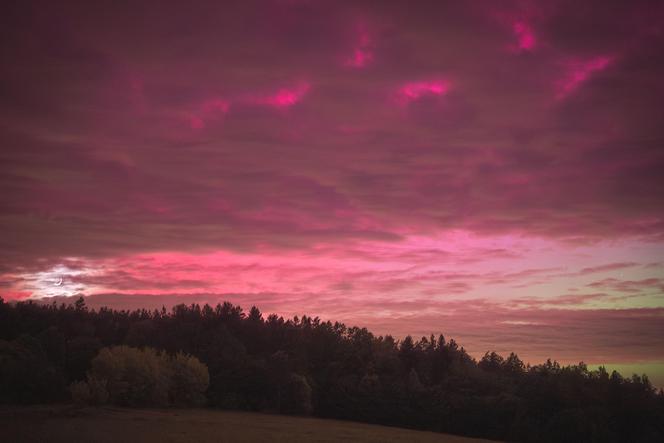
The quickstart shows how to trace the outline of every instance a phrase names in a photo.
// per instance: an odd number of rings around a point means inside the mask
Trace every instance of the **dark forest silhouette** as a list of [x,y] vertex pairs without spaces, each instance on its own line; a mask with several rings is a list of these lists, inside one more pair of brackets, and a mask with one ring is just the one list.
[[43,305],[30,302],[6,303],[0,297],[0,404],[28,404],[71,401],[72,395],[91,399],[85,377],[93,387],[114,376],[90,369],[103,348],[125,345],[118,349],[135,356],[130,347],[139,348],[168,367],[179,359],[207,365],[210,381],[204,398],[192,402],[182,388],[188,381],[173,382],[163,395],[168,404],[206,404],[212,407],[296,414],[306,414],[513,441],[664,441],[664,392],[654,390],[646,376],[625,377],[601,368],[591,372],[583,363],[564,367],[553,361],[533,366],[525,365],[514,353],[505,358],[490,351],[478,362],[453,340],[439,336],[414,340],[409,336],[399,342],[389,336],[375,336],[366,329],[307,317],[287,319],[271,314],[266,320],[255,306],[246,315],[240,307],[227,303],[218,306],[178,305],[174,309],[122,311],[108,309],[88,310],[82,298],[73,305]]

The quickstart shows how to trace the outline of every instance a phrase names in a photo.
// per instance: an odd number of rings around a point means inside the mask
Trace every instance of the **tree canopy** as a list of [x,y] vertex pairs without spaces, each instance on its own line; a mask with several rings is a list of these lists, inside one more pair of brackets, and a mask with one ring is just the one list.
[[329,417],[513,441],[661,441],[664,434],[664,394],[655,390],[646,376],[624,377],[616,372],[609,374],[603,367],[591,372],[585,364],[563,366],[552,360],[532,366],[524,364],[515,353],[505,357],[489,350],[478,362],[452,339],[446,340],[442,335],[398,340],[390,336],[375,336],[369,330],[304,316],[287,319],[272,314],[265,318],[255,306],[248,313],[233,304],[176,306],[171,311],[155,310],[118,311],[109,309],[88,310],[82,300],[74,305],[42,305],[30,302],[0,303],[0,403],[21,404],[68,401],[72,396],[90,403],[110,402],[123,405],[206,405],[213,407]]

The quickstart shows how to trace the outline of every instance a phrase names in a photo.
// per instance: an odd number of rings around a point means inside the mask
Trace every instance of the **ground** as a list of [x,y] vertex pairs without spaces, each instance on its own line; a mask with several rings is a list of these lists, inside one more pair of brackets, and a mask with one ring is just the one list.
[[74,409],[70,407],[32,407],[28,408],[5,408],[0,411],[0,427],[3,441],[8,443],[37,442],[69,443],[86,442],[104,443],[157,442],[179,443],[184,442],[271,442],[370,442],[477,443],[485,441],[456,436],[335,420],[213,410],[146,410],[111,408],[87,409]]

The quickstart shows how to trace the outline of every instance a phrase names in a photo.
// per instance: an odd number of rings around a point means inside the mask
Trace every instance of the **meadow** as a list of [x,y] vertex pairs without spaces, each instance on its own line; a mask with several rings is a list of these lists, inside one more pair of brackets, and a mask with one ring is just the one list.
[[238,412],[204,409],[174,409],[74,408],[67,406],[7,408],[0,411],[0,427],[5,442],[36,442],[71,443],[82,442],[109,443],[138,441],[145,442],[245,442],[250,443],[257,442],[373,442],[476,443],[489,441],[437,433],[335,420],[244,412]]

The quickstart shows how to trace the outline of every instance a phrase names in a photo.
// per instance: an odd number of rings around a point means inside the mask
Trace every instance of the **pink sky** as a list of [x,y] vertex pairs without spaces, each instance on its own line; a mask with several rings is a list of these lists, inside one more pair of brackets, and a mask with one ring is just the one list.
[[85,295],[92,306],[136,307],[226,301],[288,316],[305,314],[365,326],[377,333],[399,336],[439,334],[454,337],[476,357],[491,349],[516,353],[534,363],[550,357],[565,362],[642,366],[664,382],[664,92],[664,8],[634,1],[610,8],[597,3],[546,2],[395,3],[292,1],[252,2],[197,2],[184,10],[176,5],[112,5],[103,10],[91,4],[8,7],[2,58],[2,191],[0,195],[0,296],[12,300]]

